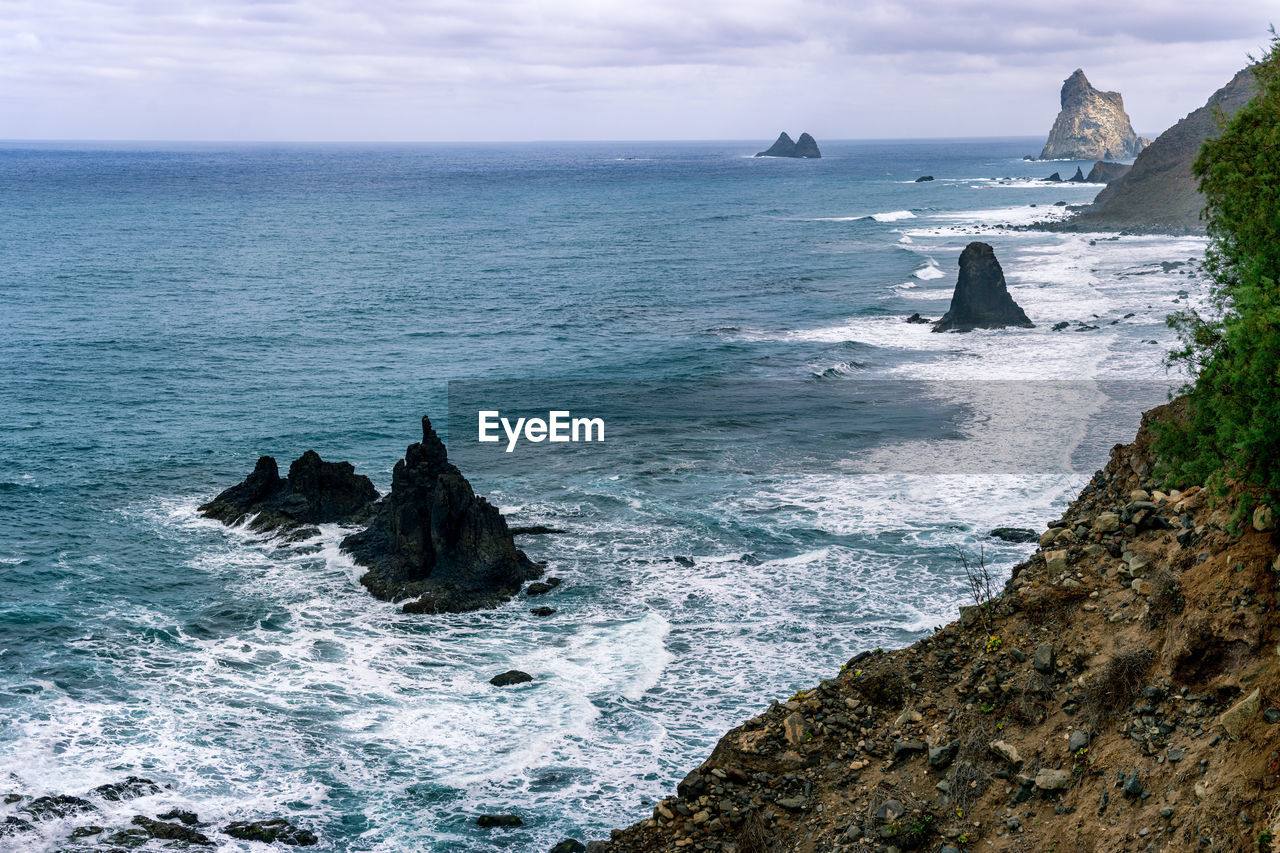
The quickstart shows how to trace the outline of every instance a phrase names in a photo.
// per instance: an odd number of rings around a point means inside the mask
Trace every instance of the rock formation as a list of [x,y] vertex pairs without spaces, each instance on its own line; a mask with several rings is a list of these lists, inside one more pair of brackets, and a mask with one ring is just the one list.
[[1129,164],[1114,163],[1100,160],[1094,164],[1086,179],[1087,183],[1110,183],[1128,173],[1133,166]]
[[1204,224],[1199,217],[1205,203],[1190,168],[1203,142],[1218,132],[1218,114],[1233,115],[1251,99],[1257,88],[1251,70],[1245,68],[1203,105],[1163,133],[1140,154],[1128,173],[1110,182],[1098,195],[1092,205],[1070,219],[1047,226],[1052,230],[1079,232],[1092,231],[1125,231],[1137,233],[1182,234],[1204,233]]
[[411,445],[394,468],[391,493],[376,506],[376,513],[368,529],[345,538],[341,546],[369,571],[360,580],[376,597],[391,601],[416,598],[404,606],[405,612],[459,612],[495,606],[518,592],[523,582],[541,576],[542,570],[515,547],[512,535],[498,509],[476,494],[458,469],[448,461],[445,447],[424,416],[422,442]]
[[821,158],[821,154],[814,138],[806,132],[801,134],[798,140],[794,141],[784,131],[770,148],[755,155],[757,157],[783,157],[816,159]]
[[1061,108],[1039,159],[1124,159],[1138,155],[1147,141],[1136,136],[1124,110],[1122,96],[1117,92],[1104,92],[1094,88],[1081,69],[1077,69],[1064,83],[1061,92]]
[[970,243],[961,254],[959,261],[960,272],[949,310],[933,327],[934,332],[958,331],[963,332],[979,328],[1000,328],[1008,326],[1035,328],[1033,324],[1008,293],[1002,269],[990,244],[975,241]]
[[379,496],[368,477],[355,474],[353,466],[347,462],[325,462],[314,450],[309,450],[290,464],[288,477],[280,478],[276,460],[270,456],[260,457],[254,470],[243,482],[226,490],[197,510],[203,515],[233,526],[247,519],[251,528],[260,531],[288,529],[324,523],[359,523],[366,520],[370,507]]
[[1086,182],[1086,178],[1082,171],[1082,167],[1077,167],[1076,173],[1072,177],[1068,179],[1069,182],[1080,183]]

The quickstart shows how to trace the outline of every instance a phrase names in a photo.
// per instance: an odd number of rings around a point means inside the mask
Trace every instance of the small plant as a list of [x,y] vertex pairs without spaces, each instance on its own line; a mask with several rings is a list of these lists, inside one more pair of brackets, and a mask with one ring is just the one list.
[[984,702],[979,705],[980,710],[984,713],[989,713],[993,712],[995,708],[994,704],[986,703]]
[[1000,636],[993,635],[988,638],[986,645],[986,651],[988,654],[996,652],[1001,647],[1002,641]]
[[995,597],[993,580],[989,568],[985,562],[985,549],[980,545],[976,562],[971,563],[968,555],[958,545],[955,550],[959,562],[964,572],[970,595],[979,612],[985,629],[990,635],[990,625],[988,617],[988,610]]

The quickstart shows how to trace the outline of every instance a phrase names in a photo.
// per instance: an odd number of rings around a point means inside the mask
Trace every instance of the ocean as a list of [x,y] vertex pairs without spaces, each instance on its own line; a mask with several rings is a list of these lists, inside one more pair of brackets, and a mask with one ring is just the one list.
[[[968,597],[956,550],[983,557],[999,580],[1035,547],[988,538],[992,527],[1044,528],[1176,379],[1162,365],[1173,340],[1164,316],[1205,298],[1201,238],[1050,234],[1016,227],[1090,200],[1101,187],[1041,181],[1091,164],[1023,162],[1038,139],[822,142],[823,160],[753,159],[754,142],[425,145],[260,145],[0,144],[0,796],[78,795],[134,774],[156,780],[163,792],[120,803],[91,797],[97,812],[0,838],[0,850],[69,850],[68,833],[87,822],[113,829],[175,807],[197,812],[221,850],[251,849],[218,831],[229,820],[284,817],[317,833],[322,851],[542,851],[568,836],[588,840],[645,817],[728,729],[836,671],[853,653],[906,644],[950,620]],[[245,476],[262,453],[286,463],[307,449],[352,462],[383,492],[425,413],[439,425],[462,472],[516,524],[564,529],[517,542],[564,582],[551,595],[469,615],[409,616],[365,593],[331,526],[316,547],[292,545],[199,518],[195,507]],[[1012,292],[1037,328],[936,335],[905,317],[946,311],[961,249],[974,238],[993,244]],[[473,441],[474,402],[484,400],[602,415],[611,432],[598,447],[494,451]],[[533,683],[498,690],[487,679],[512,667],[534,675]],[[483,829],[477,816],[517,813],[522,828]],[[0,806],[0,818],[22,815],[22,799]]]

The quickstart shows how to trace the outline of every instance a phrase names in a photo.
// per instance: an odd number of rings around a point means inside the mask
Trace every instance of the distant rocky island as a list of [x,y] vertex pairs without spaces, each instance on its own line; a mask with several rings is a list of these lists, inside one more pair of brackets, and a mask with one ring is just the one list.
[[755,155],[755,157],[778,157],[818,159],[822,156],[815,140],[808,132],[801,133],[799,140],[793,141],[786,132],[782,132],[770,148]]
[[1137,156],[1150,141],[1137,136],[1124,109],[1122,95],[1117,92],[1105,92],[1092,87],[1082,69],[1077,69],[1065,80],[1061,90],[1061,110],[1056,119],[1039,159],[1072,159],[1119,160]]
[[975,241],[970,243],[961,254],[959,261],[960,272],[949,310],[933,327],[934,332],[965,332],[980,328],[991,329],[1011,326],[1029,328],[1035,328],[1025,313],[1009,295],[1002,269],[991,246],[987,243]]
[[1139,154],[1131,169],[1109,181],[1091,205],[1072,218],[1044,226],[1050,230],[1075,232],[1096,231],[1126,231],[1132,233],[1180,234],[1203,234],[1204,226],[1200,216],[1204,203],[1192,172],[1192,164],[1203,142],[1218,132],[1218,116],[1235,114],[1255,94],[1256,86],[1251,69],[1246,68],[1210,97],[1206,104],[1188,115],[1162,134]]
[[349,462],[326,462],[310,449],[290,465],[289,476],[281,479],[274,457],[261,456],[253,472],[242,482],[226,490],[198,509],[201,514],[229,525],[247,524],[254,531],[280,534],[294,540],[310,538],[319,534],[315,525],[325,523],[363,525],[364,529],[345,538],[341,547],[369,570],[359,580],[375,596],[386,601],[410,600],[401,608],[408,613],[462,612],[497,606],[517,593],[525,580],[540,578],[543,569],[514,546],[513,535],[497,508],[475,493],[461,472],[448,461],[445,446],[424,416],[422,441],[411,445],[394,468],[391,493],[381,499],[368,478],[357,474]]

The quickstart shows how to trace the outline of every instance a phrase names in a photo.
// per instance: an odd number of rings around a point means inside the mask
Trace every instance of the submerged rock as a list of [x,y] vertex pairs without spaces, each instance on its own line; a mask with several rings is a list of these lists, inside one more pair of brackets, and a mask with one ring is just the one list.
[[523,826],[523,821],[518,815],[483,815],[477,818],[476,822],[478,826],[487,828],[498,827],[516,827]]
[[116,802],[140,797],[153,794],[160,793],[162,789],[152,780],[136,776],[129,776],[123,782],[110,783],[99,786],[90,791],[106,800]]
[[1137,156],[1149,141],[1137,136],[1124,109],[1122,96],[1117,92],[1104,92],[1093,87],[1081,69],[1077,69],[1065,80],[1060,93],[1061,108],[1039,159],[1094,159],[1113,160]]
[[203,515],[233,526],[249,518],[251,528],[258,530],[289,530],[322,523],[357,523],[366,519],[368,510],[379,496],[368,477],[355,474],[353,466],[347,462],[326,462],[312,449],[291,463],[287,478],[280,478],[276,461],[272,456],[260,457],[253,472],[242,482],[224,491],[197,510]]
[[405,612],[427,613],[460,612],[496,606],[517,593],[524,582],[539,577],[543,571],[516,547],[508,526],[496,507],[475,493],[461,472],[448,461],[445,447],[426,417],[422,418],[423,441],[411,445],[394,469],[391,492],[378,504],[370,527],[343,540],[342,547],[369,570],[359,581],[377,597],[389,601],[417,598],[403,607]]
[[1035,531],[1023,528],[1002,527],[991,530],[988,534],[990,537],[1000,539],[1004,541],[1018,543],[1036,542],[1039,537]]
[[510,670],[490,678],[489,683],[494,686],[502,687],[531,682],[533,680],[532,676],[524,672],[516,670]]
[[932,322],[927,318],[923,317],[917,312],[906,318],[906,323],[917,324],[928,324]]
[[757,157],[780,157],[818,159],[822,157],[814,137],[806,132],[801,134],[798,140],[794,141],[784,131],[770,148],[755,155]]
[[1011,326],[1034,328],[1033,324],[1008,293],[1002,269],[990,244],[975,241],[970,243],[959,258],[960,272],[949,310],[933,327],[934,332],[958,331],[963,332],[981,328],[991,329]]
[[930,175],[919,176],[916,180],[915,178],[915,183],[931,182],[935,180],[934,176]]
[[20,810],[35,819],[40,820],[62,818],[97,811],[97,807],[90,802],[82,798],[69,795],[48,795],[35,798],[29,803],[23,806]]

